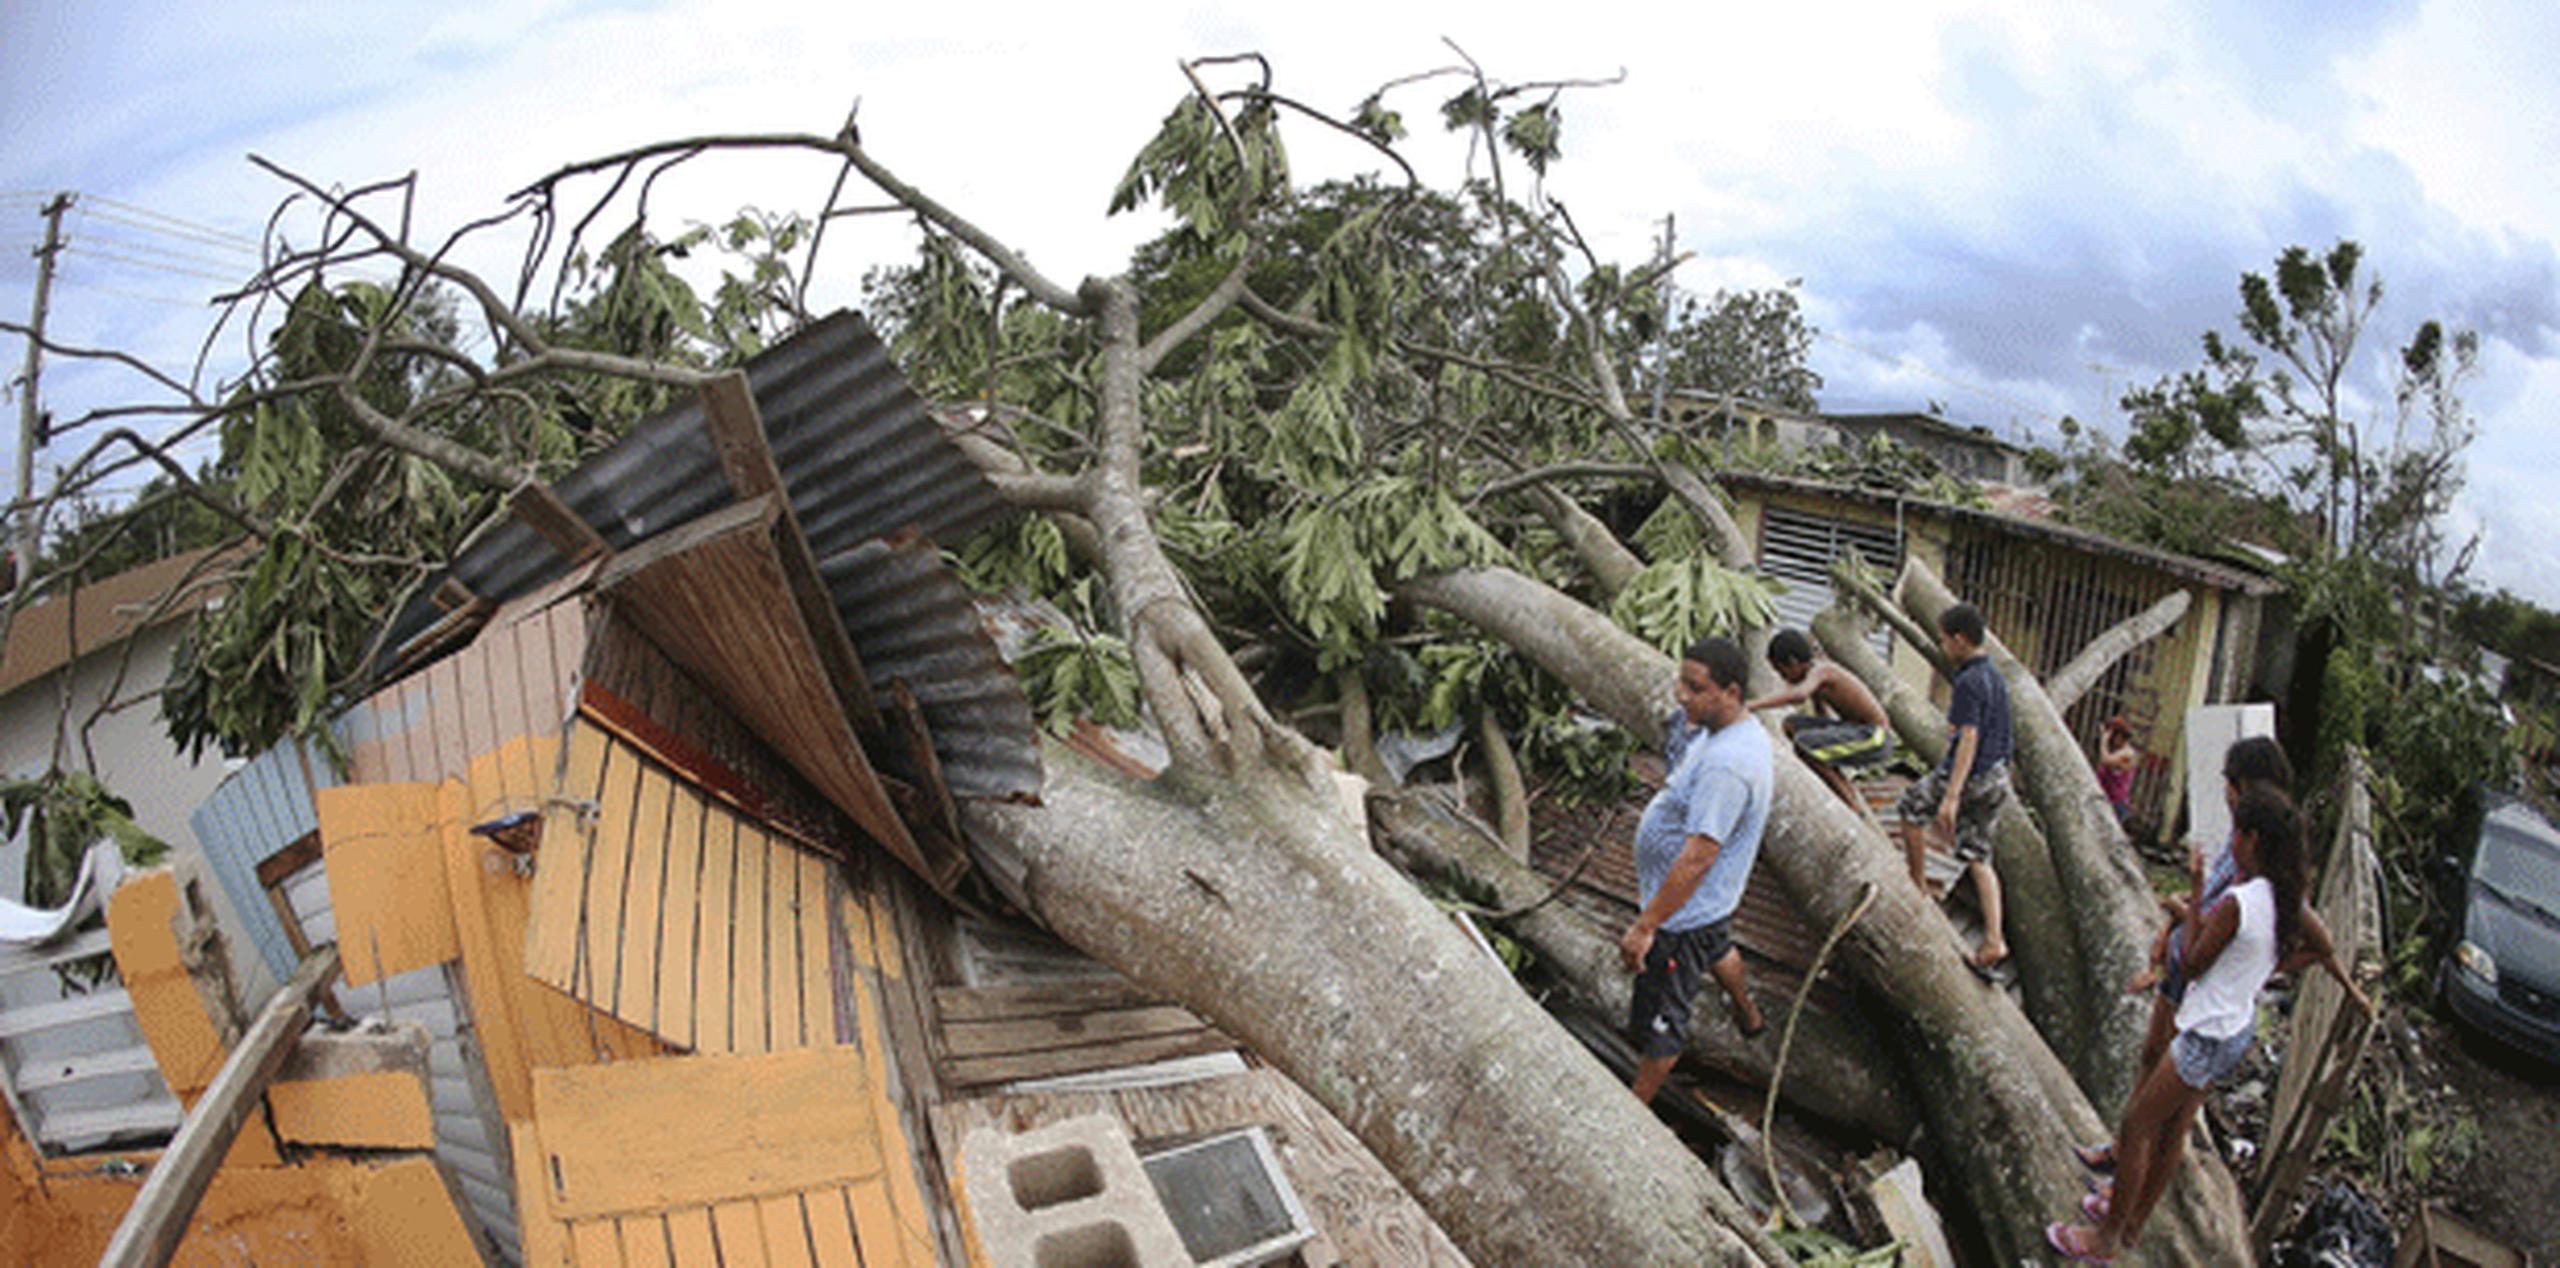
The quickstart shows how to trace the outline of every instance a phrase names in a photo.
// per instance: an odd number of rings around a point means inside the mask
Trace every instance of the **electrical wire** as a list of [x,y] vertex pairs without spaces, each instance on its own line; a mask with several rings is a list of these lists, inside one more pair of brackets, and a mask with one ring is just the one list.
[[105,247],[124,252],[137,253],[182,264],[219,270],[252,268],[251,262],[238,259],[224,259],[201,255],[156,243],[84,233],[72,236],[71,241]]
[[241,276],[216,273],[211,271],[187,268],[165,262],[119,255],[82,243],[66,243],[66,248],[77,254],[139,268],[208,281],[223,285],[238,285],[244,280]]
[[84,203],[75,206],[75,216],[80,221],[95,221],[141,232],[158,234],[204,248],[256,257],[259,253],[254,245],[228,235],[209,234],[174,228],[107,210],[93,209]]
[[99,194],[82,194],[76,196],[83,202],[91,202],[132,215],[164,222],[169,225],[203,235],[228,240],[239,245],[253,249],[257,246],[255,240],[208,225],[139,206]]

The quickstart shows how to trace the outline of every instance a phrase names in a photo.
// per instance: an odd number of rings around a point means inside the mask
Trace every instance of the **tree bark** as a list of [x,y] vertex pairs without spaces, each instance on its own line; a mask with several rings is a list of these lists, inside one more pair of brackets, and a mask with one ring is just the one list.
[[1139,785],[1067,749],[1051,746],[1040,808],[972,801],[964,810],[973,841],[1018,869],[1034,915],[1068,941],[1214,1021],[1293,1078],[1349,1127],[1475,1261],[1483,1264],[1787,1262],[1713,1174],[1426,899],[1332,815],[1315,813],[1289,777],[1254,771],[1203,795],[1167,778]]
[[1547,485],[1538,483],[1524,490],[1540,514],[1590,572],[1604,599],[1614,597],[1644,568],[1644,562],[1617,539],[1607,526],[1563,493]]
[[1497,835],[1506,853],[1525,865],[1530,858],[1531,838],[1530,810],[1526,786],[1514,749],[1497,715],[1488,706],[1479,709],[1479,731],[1494,801]]
[[[1896,1049],[1939,1149],[1948,1200],[1974,1215],[1999,1262],[2043,1261],[2043,1225],[2073,1212],[2083,1184],[2068,1146],[2113,1133],[2009,996],[1973,977],[1945,917],[1910,885],[1901,855],[1780,745],[1773,808],[1759,861],[1772,868],[1811,922],[1828,927],[1850,914],[1867,884],[1875,886],[1878,899],[1840,944],[1842,957],[1900,1026],[1882,1038]],[[1565,595],[1507,569],[1478,569],[1418,579],[1401,588],[1405,596],[1464,618],[1528,656],[1631,731],[1651,736],[1669,704],[1672,662]],[[2145,1263],[2245,1262],[2246,1226],[2235,1187],[2218,1163],[2191,1151],[2181,1181],[2153,1219],[2136,1257]]]
[[2191,592],[2179,589],[2096,637],[2066,664],[2044,680],[2046,691],[2058,713],[2066,714],[2108,669],[2137,647],[2175,626],[2191,605]]
[[[2078,938],[2094,1053],[2083,1065],[2091,1077],[2093,1099],[2107,1107],[2124,1105],[2139,1074],[2134,1068],[2147,1025],[2146,1000],[2127,995],[2121,987],[2147,964],[2149,943],[2160,919],[2156,898],[2076,738],[2036,678],[1992,632],[1986,650],[2009,687],[2015,747],[2013,786],[2036,814]],[[1897,588],[1912,616],[1931,625],[1958,600],[1930,569],[1912,559]]]
[[[1808,1013],[1799,1028],[1781,1098],[1803,1112],[1896,1144],[1907,1143],[1918,1123],[1896,1067],[1858,1015]],[[1369,802],[1374,834],[1382,850],[1408,871],[1439,877],[1479,902],[1510,912],[1529,907],[1549,895],[1554,882],[1496,848],[1481,830],[1421,793],[1373,794]],[[1594,1015],[1615,1020],[1627,1016],[1632,979],[1621,963],[1615,936],[1573,910],[1552,901],[1495,924],[1530,948],[1577,1005]],[[1688,1059],[1764,1089],[1771,1079],[1776,1044],[1769,1039],[1743,1040],[1710,1009],[1688,1038]],[[1765,1015],[1782,1018],[1790,1001],[1767,996],[1758,1000]],[[1624,843],[1603,843],[1600,848],[1627,848]]]
[[[2017,966],[2027,1014],[2051,1047],[2071,1064],[2084,1089],[2091,1087],[2081,1063],[2097,1053],[2085,1016],[2087,993],[2070,907],[2064,898],[2042,835],[2017,799],[2012,798],[1995,825],[1994,862],[2002,880],[2006,905],[2005,932]],[[1932,766],[1943,758],[1949,743],[1946,717],[1919,692],[1900,679],[1872,647],[1846,607],[1834,606],[1815,618],[1810,631],[1833,661],[1863,680],[1883,706],[1907,749]]]

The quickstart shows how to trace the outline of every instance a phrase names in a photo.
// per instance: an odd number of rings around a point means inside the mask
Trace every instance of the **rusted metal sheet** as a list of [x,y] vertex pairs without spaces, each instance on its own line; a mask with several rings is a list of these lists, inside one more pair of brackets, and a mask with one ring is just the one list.
[[[1008,513],[990,482],[947,438],[860,315],[839,311],[766,351],[744,367],[779,475],[815,559],[839,559],[874,540],[905,532],[950,545]],[[879,555],[898,564],[896,577],[874,581],[830,575],[832,595],[874,685],[902,677],[925,707],[936,752],[957,794],[1010,797],[1037,785],[1037,752],[1027,704],[1000,659],[990,664],[974,646],[958,656],[917,652],[976,624],[957,621],[959,588],[947,575],[927,581],[920,574],[939,570],[928,549]],[[734,500],[700,400],[689,399],[646,420],[551,486],[559,501],[617,551],[728,505]],[[514,520],[497,526],[454,561],[449,576],[480,602],[504,602],[567,572],[572,562],[531,526]],[[422,598],[399,615],[386,646],[396,650],[431,629],[442,609]],[[904,616],[932,622],[926,631],[851,606],[886,596]]]

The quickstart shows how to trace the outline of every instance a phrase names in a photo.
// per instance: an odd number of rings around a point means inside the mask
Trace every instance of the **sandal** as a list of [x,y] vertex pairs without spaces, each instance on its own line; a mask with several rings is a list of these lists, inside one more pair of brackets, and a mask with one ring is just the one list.
[[2114,1261],[2113,1255],[2101,1255],[2089,1249],[2085,1243],[2074,1237],[2081,1228],[2056,1221],[2045,1226],[2045,1238],[2049,1247],[2069,1261],[2077,1263],[2108,1264]]
[[2096,1190],[2084,1194],[2079,1204],[2079,1209],[2087,1220],[2093,1225],[2101,1224],[2106,1220],[2111,1200],[2111,1191]]
[[2073,1152],[2080,1163],[2089,1170],[2101,1175],[2111,1174],[2115,1170],[2116,1162],[2112,1142],[2098,1146],[2073,1145]]

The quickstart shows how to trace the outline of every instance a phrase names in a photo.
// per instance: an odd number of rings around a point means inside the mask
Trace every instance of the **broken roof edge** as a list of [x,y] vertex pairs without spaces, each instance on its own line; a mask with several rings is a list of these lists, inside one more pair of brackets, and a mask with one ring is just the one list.
[[1913,507],[1954,520],[2099,554],[2109,555],[2219,589],[2259,597],[2283,591],[2281,582],[2225,564],[2134,543],[2083,528],[1972,507],[1933,498],[1800,477],[1739,470],[1716,472],[1716,480],[1748,488],[1832,497],[1877,506]]
[[[180,619],[215,601],[226,585],[197,574],[239,553],[237,547],[206,547],[164,558],[30,602],[10,620],[5,653],[0,653],[0,695],[4,695],[82,657],[116,647],[141,632]],[[152,602],[174,594],[171,602]]]

